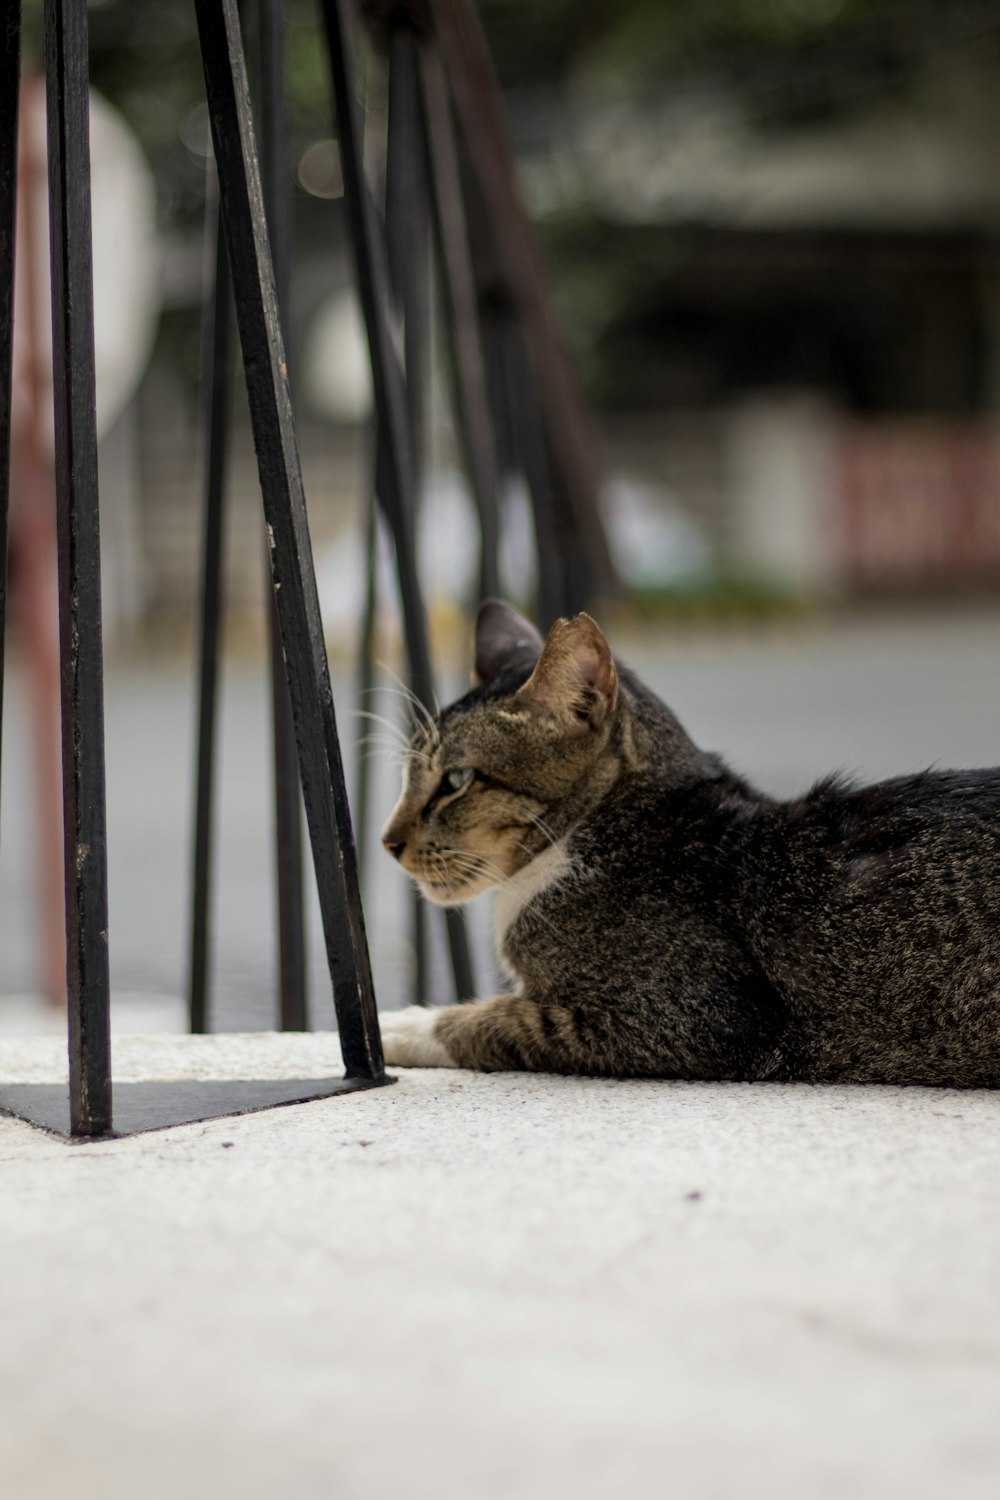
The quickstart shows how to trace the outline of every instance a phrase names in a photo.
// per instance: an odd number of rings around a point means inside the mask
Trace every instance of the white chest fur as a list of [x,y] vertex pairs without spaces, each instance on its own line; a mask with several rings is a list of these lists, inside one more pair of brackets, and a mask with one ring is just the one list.
[[494,929],[496,945],[499,952],[507,932],[528,903],[543,891],[557,883],[571,873],[573,865],[564,840],[559,840],[544,851],[514,875],[496,894],[494,909]]

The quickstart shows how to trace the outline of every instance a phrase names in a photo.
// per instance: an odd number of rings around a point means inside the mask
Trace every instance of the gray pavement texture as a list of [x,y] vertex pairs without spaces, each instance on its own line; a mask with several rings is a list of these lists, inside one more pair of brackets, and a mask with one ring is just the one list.
[[[668,1084],[409,1070],[389,1089],[99,1144],[72,1147],[12,1120],[0,1121],[1,1490],[6,1500],[115,1500],[436,1497],[452,1500],[577,1500],[625,1494],[686,1500],[995,1497],[1000,1470],[1000,1095],[912,1089]],[[332,1036],[121,1039],[119,1077],[322,1075],[336,1059]],[[52,1039],[7,1042],[0,1074],[42,1081],[59,1076],[63,1049]]]
[[[684,1500],[993,1499],[1000,1487],[1000,1094],[909,1089],[702,1085],[405,1071],[385,1090],[75,1147],[10,1119],[0,1119],[0,1480],[1,1500],[376,1499],[403,1494],[453,1500],[578,1500],[623,1494]],[[183,987],[193,694],[189,674],[118,669],[108,674],[112,973],[121,1021],[113,1050],[117,1079],[326,1076],[338,1068],[335,1037],[269,1035],[274,999],[265,697],[261,678],[244,668],[226,674],[215,965],[220,1036],[128,1036],[145,1025],[178,1024]],[[875,778],[928,764],[983,765],[1000,760],[1000,614],[806,624],[755,636],[668,633],[620,643],[698,738],[773,791],[791,793],[836,767]],[[64,1039],[10,1034],[44,1025],[34,1004],[29,761],[16,672],[5,718],[0,910],[0,1081],[47,1082],[65,1075]],[[403,882],[371,852],[368,918],[381,1003],[402,1004],[408,940]],[[310,962],[316,1020],[333,1020],[314,910]],[[392,772],[382,768],[375,801],[392,804]]]

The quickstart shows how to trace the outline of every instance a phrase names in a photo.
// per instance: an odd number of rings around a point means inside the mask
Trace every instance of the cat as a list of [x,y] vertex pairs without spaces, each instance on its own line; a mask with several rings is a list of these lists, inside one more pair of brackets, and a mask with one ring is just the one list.
[[858,789],[834,776],[795,801],[774,801],[694,744],[669,709],[614,656],[597,624],[587,614],[555,622],[545,639],[510,605],[491,599],[478,612],[473,690],[415,731],[406,753],[402,794],[382,834],[384,845],[432,902],[452,906],[494,888],[497,948],[517,992],[470,1004],[386,1013],[380,1018],[387,1064],[645,1078],[873,1082],[973,1087],[1000,1086],[1000,769],[925,772]]

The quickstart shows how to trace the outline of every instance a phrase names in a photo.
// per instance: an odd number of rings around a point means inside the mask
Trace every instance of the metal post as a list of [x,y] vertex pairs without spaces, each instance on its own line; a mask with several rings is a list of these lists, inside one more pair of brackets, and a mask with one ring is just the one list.
[[437,47],[426,43],[420,51],[420,79],[431,199],[446,322],[451,347],[457,426],[476,503],[481,536],[479,598],[493,597],[499,593],[498,563],[499,527],[494,436],[491,425],[484,360],[480,337],[474,274],[472,270],[459,169],[445,75]]
[[206,206],[206,241],[213,246],[203,342],[202,381],[207,439],[203,556],[202,562],[199,696],[189,998],[189,1022],[192,1033],[208,1031],[208,977],[211,888],[211,858],[219,663],[222,629],[222,584],[224,541],[224,492],[230,416],[230,337],[231,293],[226,252],[213,175],[208,179],[214,186]]
[[[331,64],[337,130],[358,287],[368,340],[378,425],[379,458],[377,472],[378,496],[394,540],[412,687],[423,703],[433,704],[433,685],[425,616],[416,567],[412,519],[414,512],[406,423],[405,382],[392,346],[386,311],[389,303],[385,250],[379,230],[376,211],[364,179],[360,125],[354,88],[356,75],[350,17],[346,0],[319,0]],[[461,999],[476,993],[463,914],[453,907],[446,910],[446,926],[456,990]]]
[[522,474],[531,498],[538,565],[538,618],[545,627],[562,615],[574,614],[586,601],[578,602],[567,597],[562,553],[554,509],[551,474],[533,374],[512,308],[494,304],[485,311],[483,318],[492,405],[504,468]]
[[331,64],[337,128],[353,254],[372,367],[379,450],[377,470],[378,495],[395,545],[406,638],[414,690],[426,705],[434,698],[424,609],[416,568],[410,519],[414,513],[411,468],[407,435],[405,387],[399,360],[393,348],[388,322],[389,287],[383,240],[363,172],[360,125],[354,91],[355,75],[349,16],[344,0],[320,0]]
[[320,614],[260,180],[236,0],[195,0],[223,214],[269,543],[274,586],[327,949],[345,1065],[349,1075],[378,1080],[383,1075],[383,1061],[357,875],[357,865]]
[[71,1127],[73,1135],[100,1135],[111,1129],[109,978],[99,520],[95,397],[86,0],[45,0],[45,26],[52,293],[53,365],[60,614],[64,798],[64,828]]
[[[429,327],[428,228],[426,162],[420,147],[420,112],[416,37],[410,24],[401,15],[391,26],[388,39],[389,61],[385,217],[387,260],[397,306],[402,315],[412,502],[411,535],[417,535],[423,441],[424,395]],[[412,1001],[426,1006],[429,993],[427,926],[428,909],[416,890],[410,890],[410,920],[414,957]]]
[[614,595],[620,590],[600,516],[599,495],[600,466],[594,431],[565,347],[552,314],[543,260],[536,238],[520,204],[498,82],[475,6],[468,0],[430,0],[456,118],[468,218],[481,305],[500,293],[514,313],[528,366],[534,373],[534,390],[552,478],[549,491],[557,529],[557,543],[574,554],[565,572],[568,579],[587,575],[582,585],[586,594]]
[[[307,1030],[306,960],[300,776],[275,604],[272,595],[268,599],[273,727],[276,878],[277,886],[280,1020],[281,1030]],[[264,204],[274,268],[279,313],[287,360],[291,362],[289,300],[291,224],[287,174],[288,129],[284,93],[284,20],[281,0],[257,0],[260,95],[260,159]]]
[[423,432],[429,334],[428,221],[426,166],[419,139],[420,123],[416,40],[411,27],[402,20],[393,25],[389,38],[389,63],[385,203],[385,227],[388,267],[397,306],[402,313],[405,380],[413,502],[419,510],[419,478],[422,466]]
[[0,45],[0,753],[2,749],[2,728],[7,580],[9,488],[10,470],[14,276],[20,61],[20,0],[10,0]]
[[371,778],[370,773],[371,755],[367,748],[374,720],[368,717],[374,702],[374,658],[377,603],[377,544],[378,516],[373,484],[366,497],[365,535],[366,572],[364,601],[356,666],[357,702],[360,708],[355,796],[355,825],[358,831],[359,877],[363,882],[367,855],[365,842],[369,825]]

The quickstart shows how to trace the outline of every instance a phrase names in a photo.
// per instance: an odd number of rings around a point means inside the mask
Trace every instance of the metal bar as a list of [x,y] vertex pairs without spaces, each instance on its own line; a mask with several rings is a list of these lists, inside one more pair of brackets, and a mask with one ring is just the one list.
[[225,229],[270,550],[272,571],[327,951],[346,1073],[378,1081],[385,1073],[357,874],[357,864],[320,614],[258,166],[236,0],[195,0]]
[[206,206],[207,241],[213,244],[211,285],[204,330],[202,372],[207,447],[200,622],[199,694],[189,996],[189,1030],[198,1033],[208,1031],[208,975],[210,923],[212,826],[218,691],[218,671],[222,634],[225,477],[231,412],[230,351],[231,287],[217,196],[214,192]]
[[111,1127],[109,975],[99,517],[95,395],[86,0],[45,0],[45,37],[48,131],[55,444],[60,615],[64,799],[64,829],[71,1128],[75,1136],[107,1134]]
[[[390,22],[385,211],[385,231],[388,266],[398,308],[402,312],[407,421],[411,474],[411,534],[416,535],[419,516],[425,382],[429,337],[428,230],[428,188],[426,176],[426,154],[421,148],[421,120],[417,45],[412,26],[397,12]],[[429,958],[427,938],[427,908],[415,887],[410,890],[410,925],[414,954],[412,1003],[427,1005],[429,994]]]
[[552,313],[543,258],[536,236],[520,204],[499,86],[477,11],[471,0],[430,0],[456,117],[477,275],[490,284],[491,293],[504,288],[515,309],[530,363],[537,376],[536,389],[553,477],[552,494],[561,541],[571,539],[589,574],[588,592],[615,595],[620,589],[601,520],[599,497],[600,466],[596,435],[566,349]]
[[530,366],[523,350],[512,312],[493,307],[483,318],[491,400],[503,467],[522,473],[529,492],[536,538],[538,619],[546,627],[561,615],[573,612],[567,609],[559,544],[553,512],[550,477]]
[[[273,766],[279,970],[279,1013],[281,1030],[307,1030],[307,974],[303,874],[301,799],[299,769],[275,603],[269,592],[270,667],[273,727]],[[273,262],[279,313],[287,360],[291,364],[289,305],[291,224],[288,188],[288,124],[284,93],[284,21],[282,0],[257,0],[260,95],[260,161],[264,203]]]
[[399,361],[393,348],[388,320],[389,284],[383,239],[363,172],[360,124],[355,96],[355,77],[350,18],[345,0],[319,0],[331,64],[337,128],[356,275],[369,348],[378,425],[379,458],[377,477],[378,498],[388,523],[396,552],[405,632],[414,691],[426,705],[434,698],[424,606],[417,576],[410,518],[414,515],[412,476],[407,432],[405,386]]
[[260,169],[264,206],[270,243],[278,305],[287,355],[290,348],[288,317],[291,271],[291,223],[288,184],[288,159],[289,127],[284,85],[285,61],[284,0],[257,0],[260,139]]
[[495,597],[500,591],[498,571],[499,528],[495,452],[479,323],[475,283],[472,267],[447,85],[438,49],[426,44],[420,50],[420,83],[434,229],[440,269],[446,325],[451,346],[457,424],[476,503],[481,539],[479,598]]
[[308,1031],[307,973],[300,779],[294,729],[274,599],[269,602],[270,666],[273,724],[276,880],[278,919],[279,991],[279,1028],[284,1031]]
[[428,257],[428,203],[425,163],[419,140],[420,114],[416,40],[410,26],[404,22],[390,22],[385,207],[385,231],[388,266],[397,305],[403,316],[403,343],[412,498],[416,511],[419,507],[424,407],[429,336]]
[[[411,898],[411,930],[414,956],[413,973],[412,1003],[422,1006],[428,1006],[430,997],[430,956],[428,938],[428,909],[414,892]],[[472,999],[472,996],[460,996],[464,1000]]]
[[[379,432],[378,497],[393,536],[412,686],[421,702],[433,704],[433,686],[425,615],[416,568],[412,518],[414,514],[411,468],[407,441],[405,388],[401,368],[393,350],[387,316],[389,287],[384,248],[375,209],[364,178],[360,126],[355,90],[355,69],[350,15],[346,0],[319,0],[330,59],[338,136],[358,288],[368,340]],[[447,912],[447,932],[456,992],[463,999],[476,993],[463,914],[452,908]]]
[[365,536],[366,564],[365,594],[359,641],[356,675],[357,687],[357,702],[359,707],[355,809],[358,834],[359,877],[363,883],[367,857],[366,842],[370,816],[371,756],[366,747],[374,721],[366,716],[374,710],[374,656],[377,601],[377,536],[378,518],[373,483],[367,498]]
[[21,8],[19,0],[9,0],[0,46],[0,757],[2,753],[2,729],[7,583],[9,487],[10,475],[12,389],[13,311],[18,143]]

